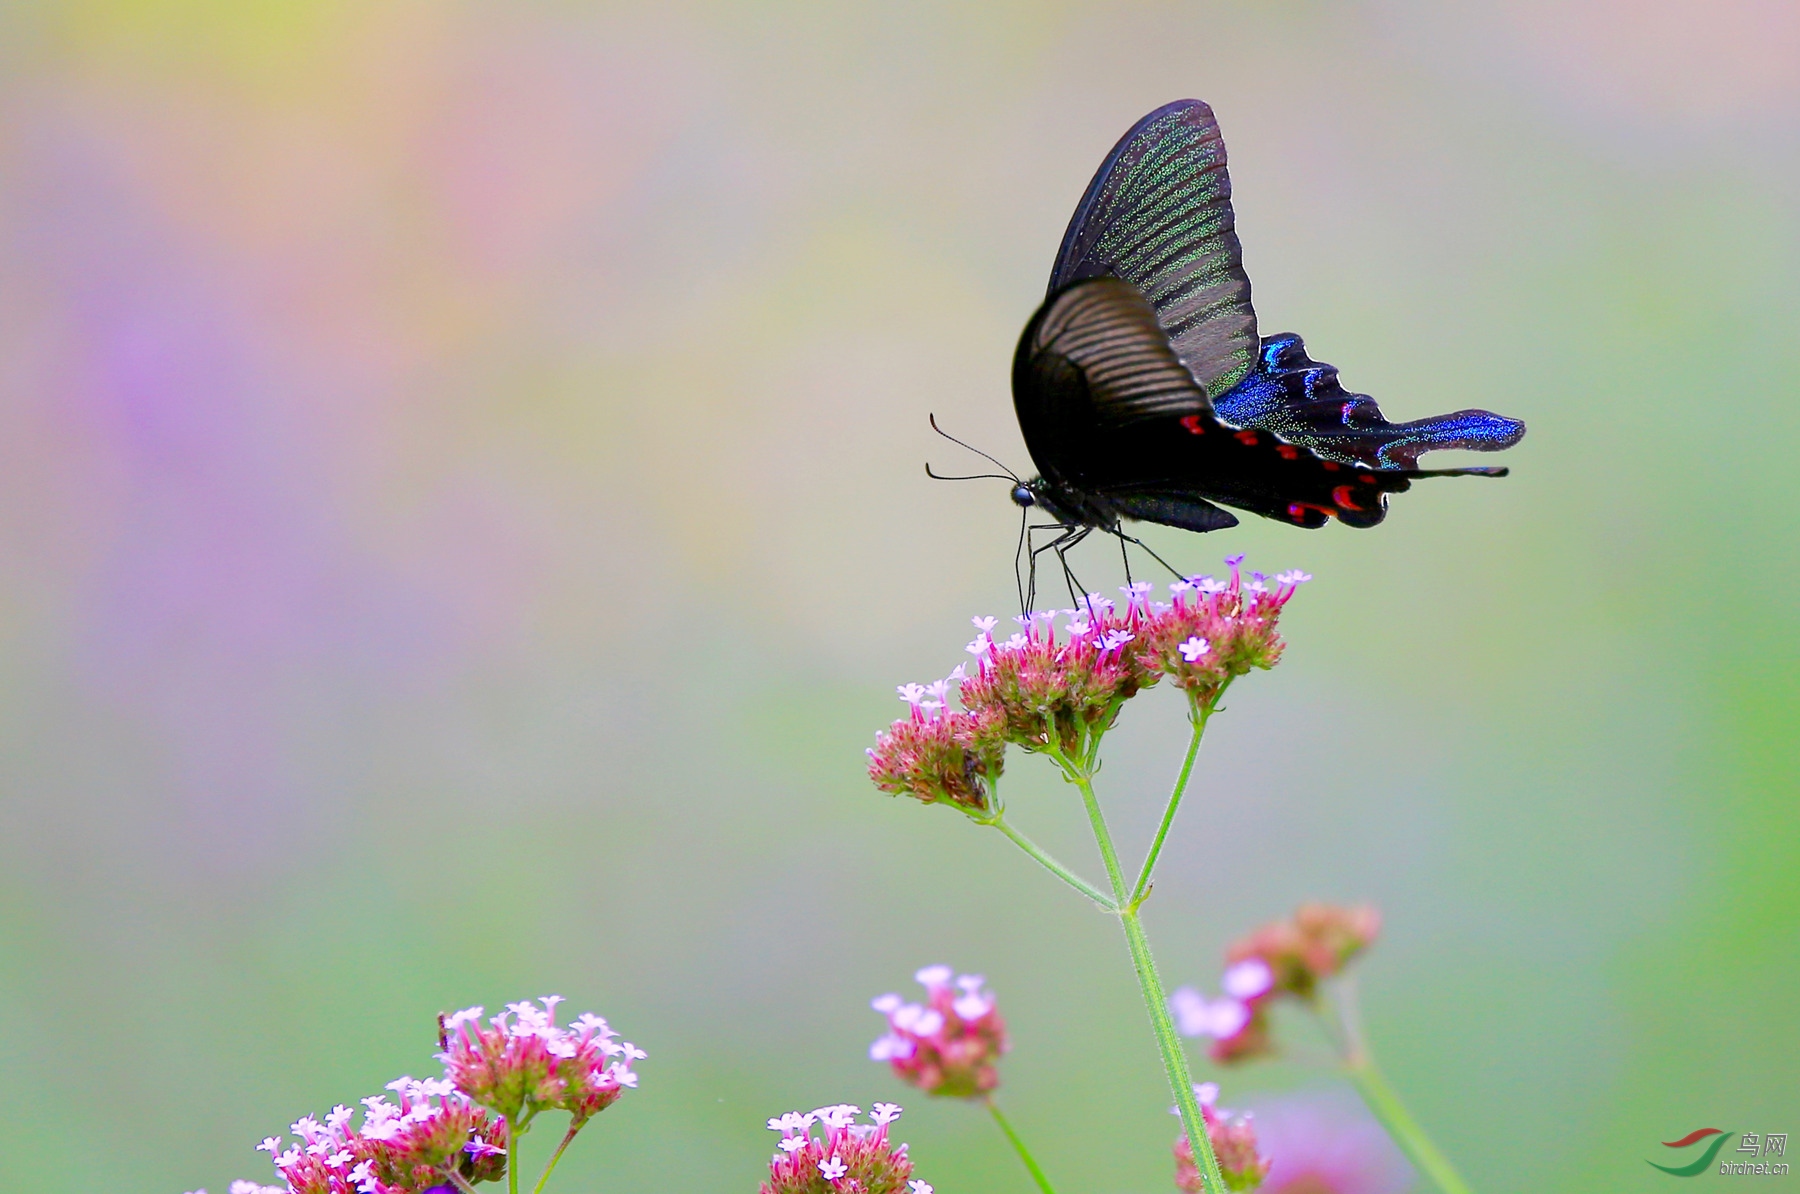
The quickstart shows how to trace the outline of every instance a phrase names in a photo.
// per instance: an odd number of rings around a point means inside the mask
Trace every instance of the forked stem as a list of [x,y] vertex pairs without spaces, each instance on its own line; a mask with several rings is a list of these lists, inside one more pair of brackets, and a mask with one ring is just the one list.
[[1129,899],[1128,906],[1134,909],[1140,907],[1148,895],[1155,866],[1180,804],[1192,771],[1208,721],[1224,691],[1222,687],[1209,699],[1192,701],[1190,709],[1192,732],[1185,758]]
[[[1092,784],[1091,768],[1079,766],[1058,751],[1052,750],[1052,755],[1080,792],[1113,890],[1120,919],[1166,1073],[1185,1132],[1202,1177],[1204,1194],[1224,1194],[1226,1188],[1195,1093],[1185,1054],[1168,1011],[1166,998],[1136,905],[1130,902],[1115,848]],[[1171,801],[1173,805],[1185,784],[1185,775]],[[1148,870],[1140,881],[1148,888]],[[1165,825],[1172,817],[1172,812],[1165,812]]]
[[1006,822],[1003,814],[996,813],[992,818],[982,819],[978,823],[994,827],[1047,870],[1108,912],[1117,912],[1117,905],[1114,900],[1080,877]]

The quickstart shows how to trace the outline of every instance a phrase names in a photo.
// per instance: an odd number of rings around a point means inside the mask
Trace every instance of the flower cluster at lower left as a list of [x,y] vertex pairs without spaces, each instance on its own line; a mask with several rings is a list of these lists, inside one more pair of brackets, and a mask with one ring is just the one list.
[[646,1056],[596,1016],[584,1013],[564,1028],[553,1022],[559,996],[547,996],[537,1002],[517,1002],[483,1023],[479,1006],[438,1019],[446,1077],[421,1079],[404,1076],[386,1086],[393,1096],[364,1097],[360,1125],[352,1108],[339,1104],[321,1120],[306,1115],[290,1127],[298,1142],[272,1135],[257,1147],[269,1153],[287,1191],[243,1181],[232,1183],[231,1194],[405,1194],[472,1190],[476,1183],[502,1180],[518,1159],[518,1144],[539,1112],[561,1109],[571,1116],[566,1135],[543,1171],[546,1179],[582,1125],[638,1084],[632,1063]]
[[307,1115],[291,1126],[300,1143],[284,1146],[283,1138],[269,1137],[258,1147],[272,1155],[276,1170],[295,1194],[413,1194],[450,1183],[469,1184],[503,1177],[508,1128],[503,1118],[493,1117],[446,1080],[401,1078],[387,1086],[399,1098],[397,1103],[382,1096],[365,1098],[361,1126],[352,1127],[353,1110],[339,1104],[321,1121]]

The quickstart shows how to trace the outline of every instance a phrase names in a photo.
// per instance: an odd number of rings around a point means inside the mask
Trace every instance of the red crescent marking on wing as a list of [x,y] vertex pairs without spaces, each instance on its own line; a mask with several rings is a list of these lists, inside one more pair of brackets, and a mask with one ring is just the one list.
[[1182,417],[1179,421],[1181,426],[1190,433],[1196,435],[1204,434],[1204,428],[1202,424],[1202,417],[1198,415],[1190,415]]
[[1311,503],[1296,502],[1289,504],[1288,510],[1289,516],[1298,520],[1302,517],[1305,510],[1309,509],[1316,510],[1328,518],[1337,516],[1338,511],[1324,506]]
[[1332,501],[1341,508],[1356,511],[1365,509],[1351,501],[1350,493],[1353,486],[1347,485],[1341,485],[1332,490]]
[[1235,437],[1241,442],[1248,446],[1255,446],[1258,441],[1257,433],[1253,430],[1243,430],[1235,433]]
[[1338,471],[1341,467],[1339,463],[1334,461],[1323,461],[1322,464],[1327,471]]
[[1368,474],[1362,474],[1359,478],[1364,484],[1375,484],[1375,477]]
[[1292,445],[1286,444],[1278,444],[1275,449],[1281,457],[1286,460],[1292,460],[1297,459],[1299,453],[1297,448]]
[[1676,1148],[1685,1147],[1704,1137],[1721,1133],[1722,1129],[1712,1128],[1703,1128],[1694,1131],[1676,1141],[1662,1142],[1665,1146]]

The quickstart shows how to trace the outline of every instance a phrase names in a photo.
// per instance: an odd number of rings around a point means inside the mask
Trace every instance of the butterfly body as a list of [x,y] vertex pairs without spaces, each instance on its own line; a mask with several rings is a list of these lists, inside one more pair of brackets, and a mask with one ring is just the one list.
[[1504,475],[1505,469],[1420,470],[1418,455],[1441,447],[1496,451],[1517,442],[1525,430],[1517,421],[1476,409],[1405,423],[1388,423],[1373,399],[1342,389],[1334,367],[1310,360],[1298,335],[1259,337],[1235,229],[1223,143],[1209,107],[1188,99],[1151,112],[1120,140],[1090,184],[1063,240],[1046,300],[1027,325],[1015,355],[1012,386],[1020,427],[1040,475],[1013,488],[1015,503],[1040,509],[1065,531],[1064,544],[1090,529],[1118,532],[1121,520],[1134,518],[1204,532],[1237,524],[1223,504],[1310,529],[1333,521],[1372,527],[1385,516],[1387,494],[1405,491],[1414,479],[1443,475]]

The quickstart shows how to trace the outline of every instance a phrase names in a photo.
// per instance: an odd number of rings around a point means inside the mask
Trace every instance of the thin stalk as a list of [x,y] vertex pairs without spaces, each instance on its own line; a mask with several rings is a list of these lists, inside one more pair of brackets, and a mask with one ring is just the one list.
[[1187,1138],[1203,1178],[1203,1189],[1209,1194],[1224,1194],[1226,1187],[1195,1095],[1186,1057],[1167,1009],[1167,1002],[1137,910],[1128,903],[1124,877],[1089,774],[1058,754],[1057,758],[1069,780],[1078,786],[1113,888],[1121,922],[1162,1060]]
[[1126,899],[1124,878],[1113,843],[1092,785],[1090,773],[1068,759],[1058,751],[1054,756],[1065,772],[1066,777],[1079,788],[1114,894],[1115,902],[1123,912]]
[[990,1094],[984,1100],[994,1119],[1013,1146],[1038,1187],[1045,1194],[1056,1194],[1046,1175],[1031,1154],[1022,1139],[999,1109]]
[[1207,723],[1223,690],[1210,700],[1197,703],[1191,712],[1192,733],[1184,761],[1166,805],[1163,816],[1143,863],[1139,876],[1127,904],[1134,909],[1139,907],[1147,897],[1155,866],[1180,804],[1192,771]]
[[1353,981],[1344,978],[1337,986],[1337,998],[1324,1001],[1327,1007],[1335,1009],[1338,1032],[1330,1033],[1331,1018],[1321,1015],[1329,1034],[1335,1037],[1341,1049],[1346,1073],[1378,1120],[1416,1168],[1433,1182],[1444,1194],[1472,1194],[1471,1189],[1401,1101],[1375,1063],[1363,1035]]
[[533,1188],[533,1194],[540,1194],[561,1157],[582,1127],[582,1123],[572,1122],[564,1137],[547,1163],[540,1177]]
[[520,1138],[528,1129],[534,1113],[521,1110],[517,1125],[508,1122],[508,1133],[507,1158],[506,1164],[509,1194],[519,1194],[518,1171],[518,1150]]
[[451,1168],[445,1172],[446,1179],[464,1194],[477,1194],[473,1186],[453,1166],[461,1162],[453,1162]]
[[1117,912],[1117,906],[1114,900],[1080,877],[1006,822],[1003,815],[997,815],[991,819],[978,822],[996,828],[1048,871],[1109,912]]
[[1427,1176],[1445,1194],[1471,1194],[1471,1189],[1404,1106],[1366,1052],[1347,1064],[1348,1075],[1368,1106],[1416,1168]]

